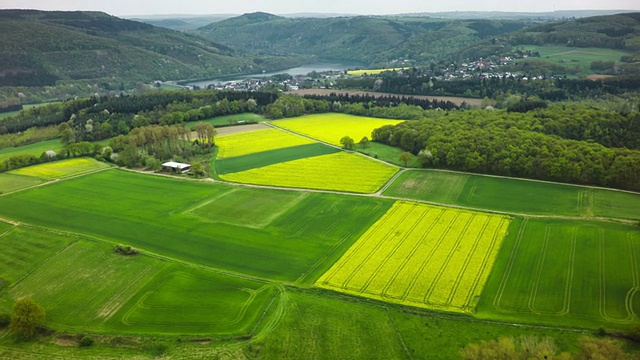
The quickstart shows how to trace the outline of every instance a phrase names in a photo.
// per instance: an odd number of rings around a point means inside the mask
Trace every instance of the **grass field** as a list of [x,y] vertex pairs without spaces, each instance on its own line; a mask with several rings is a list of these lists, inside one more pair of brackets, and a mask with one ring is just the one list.
[[[405,166],[405,165],[400,159],[400,155],[404,152],[402,149],[388,145],[375,142],[370,142],[368,146],[365,148],[358,144],[355,149],[356,151],[398,166]],[[414,156],[410,152],[411,156],[411,160],[406,165],[408,167],[414,167],[418,168],[421,167],[418,157]]]
[[217,159],[224,159],[284,148],[308,144],[313,144],[314,142],[303,137],[298,136],[276,129],[260,130],[216,137],[216,144],[218,147]]
[[271,124],[337,146],[341,146],[340,141],[344,136],[350,136],[357,144],[365,136],[371,140],[372,131],[377,128],[387,125],[396,125],[403,121],[354,116],[346,114],[330,113],[328,114],[319,114],[287,119],[272,121]]
[[226,174],[219,176],[224,180],[233,182],[284,187],[329,190],[361,193],[374,193],[379,189],[397,172],[398,168],[351,153],[340,152],[338,153],[301,159],[235,173]]
[[405,171],[385,191],[385,195],[484,209],[517,213],[532,214],[565,215],[630,219],[640,219],[640,194],[559,184],[449,172],[425,170]]
[[629,52],[621,50],[600,48],[580,48],[561,46],[538,46],[528,45],[523,47],[525,50],[538,51],[542,57],[538,58],[519,59],[518,61],[535,60],[541,60],[571,68],[580,67],[583,73],[590,74],[594,72],[590,69],[591,62],[598,61],[612,61],[619,62],[621,56],[630,54]]
[[235,122],[238,123],[257,123],[265,120],[265,118],[259,115],[252,113],[242,113],[240,114],[236,114],[224,116],[216,117],[208,119],[190,122],[187,123],[187,126],[193,131],[198,123],[207,123],[213,125],[214,127],[221,126],[226,126],[231,124]]
[[581,326],[618,325],[637,323],[640,303],[636,294],[640,287],[640,274],[637,259],[640,255],[640,228],[613,223],[540,219],[526,219],[513,222],[478,308],[478,315],[484,318],[491,318]]
[[272,150],[230,158],[220,159],[215,161],[216,174],[224,174],[244,171],[252,169],[305,158],[336,153],[341,150],[319,143],[302,145]]
[[63,249],[75,239],[60,235],[38,230],[22,227],[14,227],[5,223],[0,223],[0,313],[9,313],[13,303],[13,297],[6,291],[44,263],[52,256]]
[[[60,251],[64,241],[44,241],[30,233],[26,244],[11,244],[12,251],[3,257],[3,263],[10,256],[16,256],[16,250],[27,250],[34,251],[24,260],[34,261],[27,276],[11,286],[3,298],[6,308],[9,299],[32,297],[47,310],[47,325],[58,329],[91,331],[96,332],[183,334],[213,334],[217,335],[246,334],[256,325],[260,315],[275,295],[275,286],[226,276],[173,264],[141,255],[128,257],[116,254],[111,246],[83,241],[76,242]],[[16,266],[21,275],[30,266]]]
[[472,313],[499,249],[509,221],[506,217],[442,208],[407,202],[398,202],[359,239],[332,268],[315,283],[318,287],[404,305],[450,311]]
[[23,155],[32,155],[39,158],[41,154],[49,150],[54,150],[57,154],[63,146],[58,138],[53,140],[43,141],[28,145],[23,146],[0,149],[0,162],[8,159],[14,156]]
[[34,177],[45,180],[49,180],[58,179],[81,174],[102,169],[110,168],[109,164],[90,158],[75,158],[71,159],[39,164],[10,171],[9,174]]
[[[276,202],[282,199],[281,190],[252,190],[255,198],[274,197],[271,214],[282,213],[274,217],[272,225],[260,229],[229,223],[202,221],[208,209],[201,207],[216,200],[216,206],[227,206],[229,213],[235,205],[237,214],[249,210],[255,202],[243,203],[236,201],[235,196],[222,196],[234,188],[226,185],[191,182],[161,177],[155,177],[115,170],[110,170],[0,197],[0,216],[90,235],[118,243],[122,242],[179,260],[277,280],[294,281],[317,268],[341,253],[387,210],[392,201],[382,199],[348,198],[344,200],[321,194],[312,194],[298,205]],[[300,237],[300,223],[288,219],[294,217],[316,217],[319,211],[325,211],[324,215]],[[194,217],[193,210],[200,207],[202,211]],[[332,229],[336,231],[330,236],[324,235]],[[307,201],[318,202],[312,208]],[[360,224],[361,228],[353,228],[354,223]],[[335,209],[336,203],[340,203],[341,209]]]
[[190,333],[214,335],[242,335],[250,333],[264,311],[276,295],[275,286],[198,270],[184,269],[172,269],[158,276],[150,283],[139,291],[139,295],[130,302],[118,315],[123,314],[122,319],[115,319],[126,325],[131,331],[147,333]]
[[44,182],[42,179],[27,176],[17,175],[6,173],[0,173],[0,195],[40,184]]

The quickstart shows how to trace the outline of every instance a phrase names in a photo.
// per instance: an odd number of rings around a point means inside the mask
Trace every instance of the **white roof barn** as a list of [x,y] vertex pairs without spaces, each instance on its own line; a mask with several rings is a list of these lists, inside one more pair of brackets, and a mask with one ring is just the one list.
[[163,170],[168,169],[166,170],[171,170],[175,172],[185,173],[189,171],[191,166],[190,164],[182,163],[181,163],[170,161],[171,162],[166,162],[162,164],[162,166]]

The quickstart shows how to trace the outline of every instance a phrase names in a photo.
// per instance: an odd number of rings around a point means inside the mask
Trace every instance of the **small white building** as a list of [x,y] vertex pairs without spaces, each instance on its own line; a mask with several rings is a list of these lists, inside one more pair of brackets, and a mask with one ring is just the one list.
[[190,169],[191,165],[189,164],[170,161],[171,162],[166,162],[162,164],[162,169],[165,170],[169,170],[173,171],[177,173],[187,173]]

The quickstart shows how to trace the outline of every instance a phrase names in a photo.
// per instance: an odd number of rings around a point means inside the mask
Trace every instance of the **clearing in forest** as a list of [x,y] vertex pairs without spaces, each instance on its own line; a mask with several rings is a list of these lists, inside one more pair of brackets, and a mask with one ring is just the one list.
[[529,218],[531,219],[516,219],[513,223],[483,294],[477,313],[482,317],[532,322],[542,322],[591,327],[606,324],[626,325],[637,322],[640,309],[640,299],[637,294],[640,289],[640,232],[637,227],[613,223]]
[[316,282],[315,286],[336,291],[399,304],[431,309],[468,313],[473,312],[509,224],[509,218],[490,214],[437,207],[416,203],[399,201],[377,222]]
[[370,141],[373,130],[386,125],[396,125],[404,121],[401,120],[394,120],[366,117],[335,113],[328,113],[326,114],[318,114],[274,121],[271,124],[333,145],[341,146],[340,141],[344,136],[350,136],[357,144],[365,135]]
[[300,136],[297,136],[281,130],[271,128],[266,129],[220,136],[216,137],[215,142],[218,147],[217,159],[223,159],[230,158],[273,150],[314,143],[313,141]]
[[332,154],[301,159],[233,173],[226,174],[219,176],[224,180],[233,182],[273,186],[340,191],[360,193],[374,193],[379,189],[398,171],[397,167],[373,160],[360,155],[343,152]]

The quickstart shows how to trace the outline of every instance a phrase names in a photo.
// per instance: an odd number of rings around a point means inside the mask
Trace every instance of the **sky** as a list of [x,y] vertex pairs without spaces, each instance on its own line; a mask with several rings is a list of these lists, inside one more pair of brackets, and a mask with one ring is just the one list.
[[278,14],[305,13],[333,13],[374,15],[408,13],[450,11],[494,11],[517,12],[544,12],[558,10],[640,10],[640,0],[473,0],[452,0],[440,1],[418,0],[264,0],[234,0],[228,1],[200,0],[32,0],[0,0],[0,9],[78,10],[102,11],[117,16],[177,14],[207,15],[212,14],[239,14],[260,11]]

